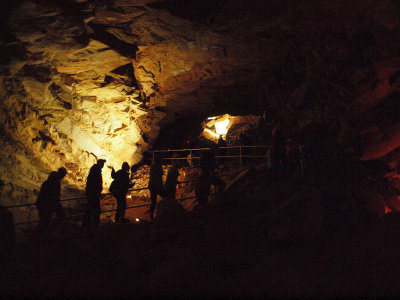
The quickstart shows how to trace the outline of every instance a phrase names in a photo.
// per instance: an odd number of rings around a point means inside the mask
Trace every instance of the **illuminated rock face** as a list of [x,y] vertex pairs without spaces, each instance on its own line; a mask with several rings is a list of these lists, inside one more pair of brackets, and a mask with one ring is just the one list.
[[[10,26],[15,34],[15,42],[21,46],[22,58],[13,58],[9,65],[9,72],[1,77],[1,91],[4,100],[2,104],[4,109],[1,115],[4,134],[10,137],[13,143],[19,143],[26,153],[22,154],[42,164],[44,169],[26,185],[27,188],[37,187],[50,170],[65,166],[71,171],[65,180],[72,185],[82,190],[89,167],[99,158],[107,158],[107,164],[119,168],[124,161],[135,163],[141,159],[141,153],[147,146],[141,135],[148,130],[146,122],[141,123],[140,118],[150,113],[140,106],[139,91],[129,72],[133,72],[131,59],[118,53],[102,42],[89,38],[82,41],[78,38],[86,33],[83,24],[75,24],[64,15],[60,9],[46,8],[26,1],[15,11],[10,19]],[[5,181],[12,181],[15,171],[3,165],[2,176]],[[30,170],[33,166],[25,164],[26,169]],[[17,173],[24,170],[24,165]]]
[[[37,189],[50,171],[64,165],[71,171],[65,180],[73,187],[82,189],[90,166],[99,158],[106,158],[108,163],[118,169],[123,161],[136,163],[157,137],[160,128],[177,117],[190,113],[206,116],[260,114],[265,110],[269,119],[279,119],[299,130],[312,120],[325,121],[340,132],[340,141],[344,142],[363,134],[362,126],[356,127],[354,121],[364,123],[369,111],[399,90],[398,55],[400,37],[397,16],[398,6],[392,1],[353,1],[351,7],[343,1],[273,1],[247,1],[231,0],[221,1],[139,0],[81,1],[64,0],[50,6],[45,1],[19,2],[9,14],[2,50],[0,85],[1,104],[0,117],[2,127],[0,176],[2,180],[28,190]],[[394,141],[389,149],[396,149],[399,145]],[[375,158],[388,153],[382,150]]]

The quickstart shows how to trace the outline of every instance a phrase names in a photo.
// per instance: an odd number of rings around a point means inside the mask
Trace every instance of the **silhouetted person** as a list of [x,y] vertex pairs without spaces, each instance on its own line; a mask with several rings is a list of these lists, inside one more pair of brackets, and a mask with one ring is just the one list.
[[217,146],[218,144],[218,154],[221,156],[225,156],[227,152],[227,149],[224,147],[227,147],[227,143],[222,137],[222,135],[220,135],[218,141]]
[[103,188],[102,171],[105,161],[104,159],[99,159],[96,164],[91,167],[89,174],[87,178],[86,187],[87,209],[86,214],[83,221],[83,225],[88,226],[97,226],[100,221],[100,211],[101,213],[100,205],[100,201],[101,193]]
[[286,175],[288,162],[287,154],[286,149],[286,143],[284,134],[279,124],[273,129],[272,136],[271,159],[272,174],[276,177],[280,175]]
[[126,200],[126,195],[129,188],[133,187],[134,183],[130,184],[130,179],[129,172],[130,168],[128,163],[124,162],[121,169],[116,172],[112,167],[112,171],[111,176],[114,180],[110,187],[110,191],[117,200],[117,211],[115,217],[115,223],[125,222],[129,221],[125,217],[126,205],[127,207]]
[[[218,198],[221,198],[225,187],[225,182],[216,176],[215,171],[216,165],[215,152],[216,150],[214,146],[208,151],[203,152],[200,158],[200,173],[198,179],[198,186],[200,187],[199,192],[202,197],[205,197],[207,190],[209,195],[210,185],[214,185],[217,190],[217,194]],[[204,199],[200,200],[198,198],[198,202],[204,201]],[[204,186],[205,181],[207,183],[207,187]]]
[[154,211],[156,207],[157,199],[157,195],[160,195],[161,197],[165,197],[166,193],[164,189],[162,180],[163,172],[162,166],[160,161],[158,157],[155,157],[150,169],[150,173],[149,182],[148,189],[149,187],[151,197],[150,216],[151,220],[153,220],[154,216]]
[[200,157],[200,168],[203,174],[210,177],[214,175],[216,166],[215,152],[217,147],[214,146],[208,150],[203,152]]
[[61,167],[63,168],[59,168],[57,172],[55,171],[51,172],[48,178],[42,185],[40,189],[38,197],[36,202],[36,206],[39,212],[39,218],[38,233],[44,233],[47,229],[51,219],[54,212],[60,220],[65,217],[64,211],[60,203],[61,179],[64,178],[67,172],[65,168]]
[[179,175],[179,171],[177,166],[177,162],[175,161],[173,161],[171,167],[168,169],[167,176],[165,183],[165,189],[166,195],[174,199],[175,199],[176,190],[176,186],[178,182],[177,179]]

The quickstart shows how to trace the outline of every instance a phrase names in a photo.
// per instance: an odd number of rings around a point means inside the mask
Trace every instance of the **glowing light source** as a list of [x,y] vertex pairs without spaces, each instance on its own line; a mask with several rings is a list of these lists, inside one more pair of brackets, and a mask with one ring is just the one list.
[[137,222],[140,222],[140,219],[139,218],[135,218],[136,223]]
[[215,126],[216,132],[218,135],[226,135],[228,131],[228,127],[230,123],[229,117],[224,120],[215,122]]
[[219,138],[219,134],[217,134],[211,130],[207,128],[203,130],[205,131],[203,132],[206,132],[212,136],[216,138]]
[[234,117],[233,117],[228,114],[225,114],[221,116],[207,117],[207,122],[203,123],[203,127],[204,129],[203,134],[207,139],[212,140],[218,140],[221,135],[223,139],[225,135],[225,137],[226,137],[232,122],[231,122]]

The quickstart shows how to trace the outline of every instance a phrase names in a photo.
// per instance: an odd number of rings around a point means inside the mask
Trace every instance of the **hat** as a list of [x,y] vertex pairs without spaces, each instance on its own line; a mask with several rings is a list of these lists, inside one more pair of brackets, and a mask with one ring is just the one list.
[[67,170],[63,167],[60,167],[57,171],[58,174],[62,177],[63,177],[67,174]]
[[107,161],[104,159],[100,159],[96,162],[99,163],[103,163],[103,164]]

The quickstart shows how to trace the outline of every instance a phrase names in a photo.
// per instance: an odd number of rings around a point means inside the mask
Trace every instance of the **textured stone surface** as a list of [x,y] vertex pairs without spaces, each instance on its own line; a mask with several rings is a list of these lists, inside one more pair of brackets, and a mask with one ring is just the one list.
[[[394,165],[397,157],[393,152],[399,147],[397,127],[400,120],[394,114],[399,93],[398,83],[400,36],[397,2],[391,1],[353,1],[351,5],[344,1],[254,1],[181,1],[131,0],[89,1],[56,1],[51,5],[44,1],[21,1],[14,4],[12,11],[7,12],[1,46],[0,105],[0,118],[2,126],[2,161],[16,161],[12,173],[4,163],[0,178],[5,182],[37,189],[50,170],[67,165],[71,172],[66,180],[69,186],[82,190],[90,166],[100,157],[118,169],[123,161],[136,163],[157,138],[160,128],[177,117],[191,114],[208,116],[229,113],[233,115],[267,114],[268,121],[279,119],[294,132],[300,131],[303,126],[313,120],[325,122],[337,136],[337,143],[351,144],[353,139],[361,140],[362,159],[380,158],[384,156]],[[382,115],[391,115],[386,123]],[[380,114],[372,113],[381,106]]]

